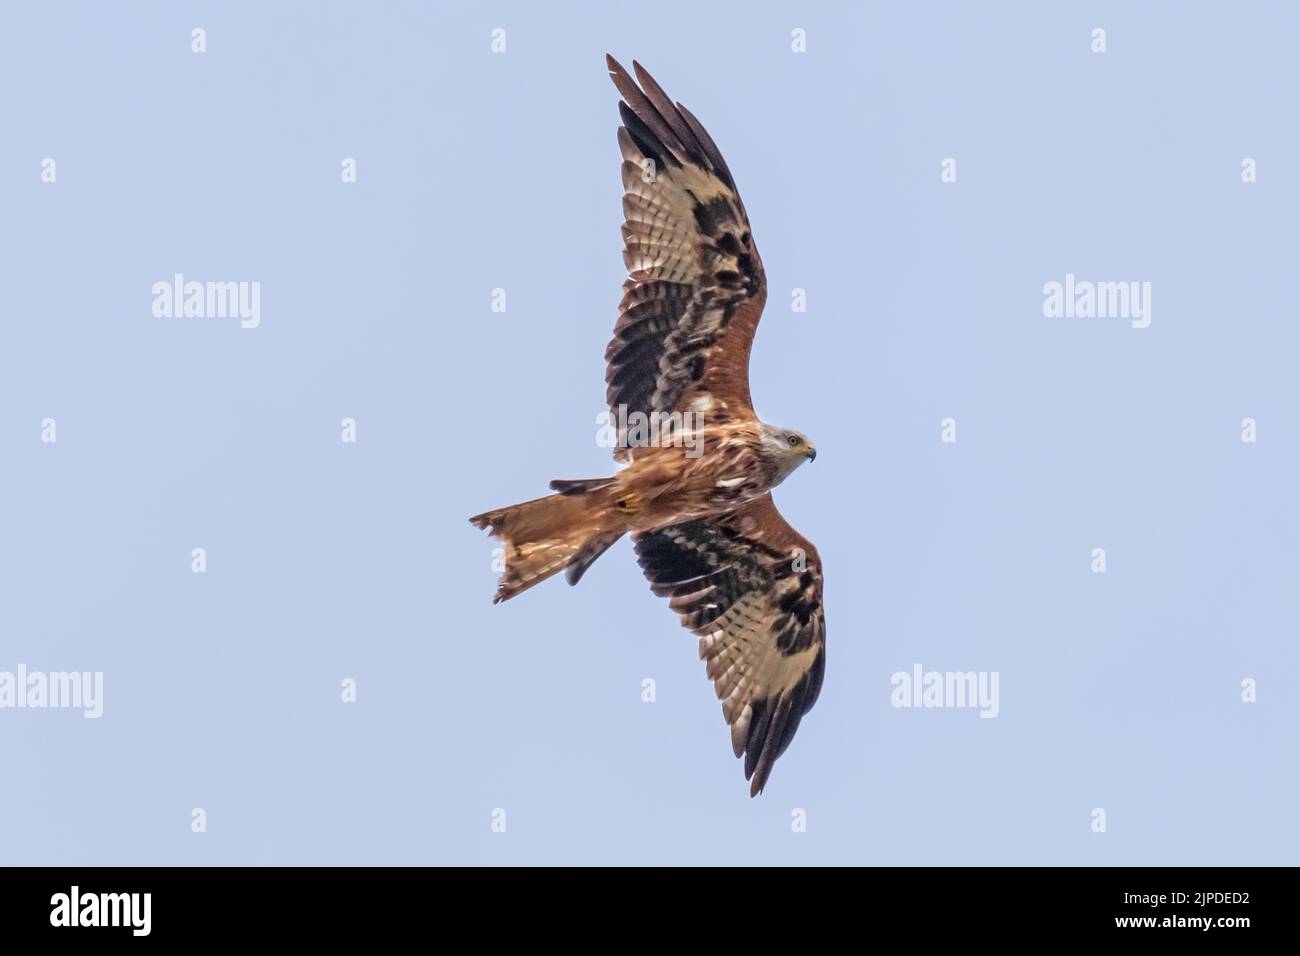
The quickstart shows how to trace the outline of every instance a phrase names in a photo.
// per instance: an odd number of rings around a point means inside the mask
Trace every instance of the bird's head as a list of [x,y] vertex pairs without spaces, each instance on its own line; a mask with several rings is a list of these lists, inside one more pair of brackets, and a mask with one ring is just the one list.
[[778,473],[778,481],[782,480],[806,461],[813,461],[816,456],[816,448],[806,436],[797,431],[763,423],[762,428],[763,446],[766,457],[776,465]]

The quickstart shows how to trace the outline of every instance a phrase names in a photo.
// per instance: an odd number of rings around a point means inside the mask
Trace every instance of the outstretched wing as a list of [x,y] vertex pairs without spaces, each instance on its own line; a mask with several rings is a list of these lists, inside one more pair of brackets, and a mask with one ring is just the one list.
[[682,624],[700,636],[699,649],[723,706],[736,757],[744,756],[746,779],[752,779],[751,797],[763,791],[774,762],[789,745],[804,714],[813,707],[820,691],[824,669],[825,624],[822,603],[822,568],[815,548],[783,519],[768,494],[719,519],[698,519],[634,537],[639,562],[657,595],[670,597],[670,607],[681,615]]
[[[606,57],[611,76],[623,98],[618,107],[624,123],[617,135],[623,158],[625,262],[629,271],[614,335],[606,351],[608,399],[615,422],[625,422],[630,414],[697,410],[712,424],[731,418],[754,418],[748,383],[749,352],[766,296],[765,275],[733,177],[712,139],[685,106],[674,104],[649,74],[633,62],[639,86],[613,57]],[[615,458],[626,459],[625,434],[620,433]]]

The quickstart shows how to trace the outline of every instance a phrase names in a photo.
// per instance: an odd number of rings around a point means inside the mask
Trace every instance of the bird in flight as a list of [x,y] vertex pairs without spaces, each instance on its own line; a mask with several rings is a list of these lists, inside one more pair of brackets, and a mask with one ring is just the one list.
[[732,746],[756,797],[818,696],[823,679],[825,634],[821,563],[815,548],[783,519],[770,492],[817,451],[801,432],[760,421],[753,407],[748,380],[749,352],[767,295],[764,271],[734,179],[712,138],[684,105],[673,103],[654,79],[634,61],[635,80],[613,57],[606,57],[610,75],[621,96],[618,141],[622,156],[624,260],[629,271],[612,340],[606,350],[606,382],[615,460],[626,466],[609,478],[551,481],[555,494],[477,515],[469,520],[505,543],[505,568],[493,603],[507,600],[561,571],[575,585],[593,562],[624,534],[631,534],[639,564],[656,594],[670,599],[669,606],[695,635],[730,729]]

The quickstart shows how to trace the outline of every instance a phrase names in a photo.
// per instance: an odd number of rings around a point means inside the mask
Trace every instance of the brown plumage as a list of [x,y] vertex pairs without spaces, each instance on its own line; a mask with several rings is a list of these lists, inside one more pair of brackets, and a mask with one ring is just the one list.
[[[752,404],[748,378],[749,353],[766,297],[765,275],[732,174],[712,139],[686,107],[673,103],[650,75],[634,62],[635,80],[610,56],[609,72],[620,94],[625,260],[629,272],[613,338],[606,350],[606,391],[616,438],[614,457],[628,466],[610,478],[552,481],[556,494],[478,515],[470,520],[506,543],[506,567],[494,600],[505,601],[564,569],[571,584],[623,534],[632,534],[639,562],[655,593],[667,597],[684,625],[700,636],[700,655],[722,701],[736,756],[743,756],[752,796],[758,793],[820,691],[825,662],[821,564],[815,548],[783,520],[769,492],[816,451],[804,435],[759,421]],[[640,441],[632,422],[639,415],[667,420],[656,442]]]

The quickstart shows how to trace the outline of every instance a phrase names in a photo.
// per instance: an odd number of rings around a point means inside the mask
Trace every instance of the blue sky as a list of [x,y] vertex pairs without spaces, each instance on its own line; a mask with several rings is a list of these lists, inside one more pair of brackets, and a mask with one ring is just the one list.
[[[4,508],[0,515],[0,670],[103,672],[103,716],[89,721],[74,710],[1,709],[0,862],[118,864],[530,863],[1294,864],[1297,850],[1297,404],[1295,294],[1295,10],[1270,3],[1211,10],[1179,4],[710,4],[666,2],[585,7],[490,3],[25,5],[5,12],[0,74],[11,93],[0,179],[8,306],[0,368]],[[545,492],[547,480],[611,471],[595,422],[622,279],[616,93],[605,75],[604,54],[642,63],[701,119],[727,157],[749,212],[771,292],[750,370],[759,414],[809,434],[820,454],[776,493],[780,508],[825,560],[828,657],[824,691],[760,798],[751,801],[693,639],[643,581],[623,540],[573,590],[557,580],[494,608],[491,544],[465,517]],[[179,272],[192,280],[260,283],[260,324],[154,316],[152,285]],[[891,706],[891,674],[924,669],[999,674],[999,714]],[[1043,287],[1067,279],[1151,283],[1150,321],[1045,317]]]

